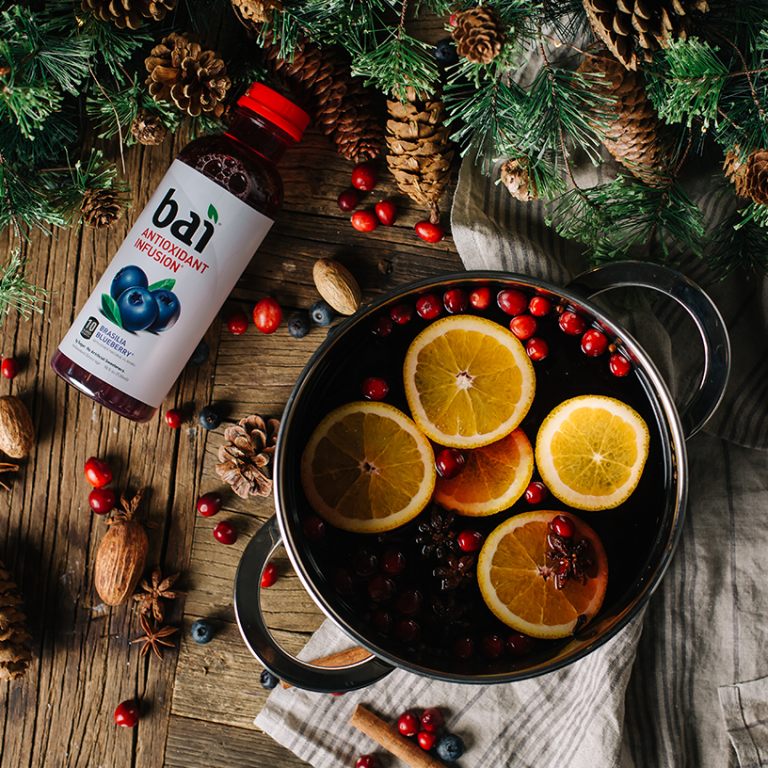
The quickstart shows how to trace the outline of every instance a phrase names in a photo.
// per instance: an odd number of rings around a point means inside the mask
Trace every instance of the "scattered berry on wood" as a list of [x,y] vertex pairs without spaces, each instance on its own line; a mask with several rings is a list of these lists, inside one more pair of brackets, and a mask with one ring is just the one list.
[[334,316],[334,312],[330,306],[326,302],[321,300],[314,303],[310,309],[310,317],[315,324],[319,326],[327,326],[331,324]]
[[310,332],[310,323],[308,315],[306,312],[297,312],[290,317],[287,323],[288,330],[290,335],[295,338],[303,338]]
[[351,179],[352,186],[362,191],[370,191],[374,189],[378,180],[378,172],[376,168],[372,163],[364,162],[355,166],[352,172]]
[[139,708],[137,700],[126,700],[119,704],[114,713],[114,720],[117,725],[125,727],[134,727],[138,723],[139,717]]
[[261,588],[269,588],[275,584],[278,578],[278,570],[274,563],[268,562],[266,565],[261,578]]
[[91,491],[88,498],[89,504],[94,513],[101,515],[107,514],[115,507],[116,499],[114,492],[108,488],[100,487]]
[[216,492],[209,492],[199,497],[196,504],[196,507],[199,514],[205,517],[211,517],[218,513],[221,509],[223,501],[222,496]]
[[361,232],[369,232],[375,230],[379,224],[379,220],[373,212],[366,210],[363,210],[354,212],[351,218],[352,227]]
[[266,334],[270,334],[277,330],[282,319],[282,311],[277,301],[270,297],[266,297],[257,303],[253,311],[253,320],[256,327],[259,331]]
[[394,204],[391,200],[386,199],[377,203],[375,207],[375,213],[382,225],[387,226],[393,226],[397,218],[397,210]]
[[216,540],[225,545],[231,545],[236,542],[238,535],[236,527],[231,523],[227,521],[222,521],[215,526],[213,530],[213,535]]
[[345,212],[350,212],[356,207],[359,201],[359,194],[353,189],[349,189],[344,191],[338,196],[337,201],[338,207]]
[[11,380],[15,378],[19,370],[19,364],[16,359],[8,357],[3,359],[0,365],[0,370],[5,378]]
[[87,480],[94,488],[100,488],[109,484],[113,478],[113,474],[109,465],[104,461],[96,457],[90,457],[85,463],[84,471]]
[[190,634],[193,641],[198,644],[206,644],[211,641],[215,633],[214,628],[210,621],[203,619],[199,619],[192,623]]
[[417,235],[423,240],[429,243],[436,243],[442,241],[446,235],[443,230],[438,224],[434,224],[427,220],[423,220],[416,223],[414,227]]
[[241,310],[237,310],[231,315],[229,317],[227,321],[227,327],[230,333],[237,335],[241,335],[247,332],[249,322],[246,314]]
[[180,409],[170,409],[166,412],[165,419],[168,426],[174,429],[180,428],[184,422],[184,415]]
[[206,405],[198,412],[198,422],[200,426],[207,430],[214,430],[221,424],[221,417],[217,410],[211,405]]

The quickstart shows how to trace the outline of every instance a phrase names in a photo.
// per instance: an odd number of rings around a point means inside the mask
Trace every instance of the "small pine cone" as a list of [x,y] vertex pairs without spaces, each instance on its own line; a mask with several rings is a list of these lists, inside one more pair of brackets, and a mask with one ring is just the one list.
[[272,19],[272,10],[282,12],[283,8],[280,0],[231,0],[232,7],[236,13],[247,27],[254,30],[257,29],[257,25],[270,22]]
[[220,447],[218,452],[219,464],[214,468],[223,481],[231,485],[238,496],[245,499],[249,496],[269,496],[272,489],[272,472],[271,463],[275,448],[280,421],[272,418],[266,422],[258,415],[252,415],[239,421],[237,425],[227,428],[224,433],[227,442]]
[[756,149],[749,156],[746,163],[746,168],[744,172],[744,183],[746,191],[746,196],[752,199],[755,203],[763,205],[768,205],[768,150],[762,149]]
[[119,219],[123,211],[124,203],[122,195],[107,189],[102,190],[90,189],[85,192],[81,206],[82,219],[87,225],[97,229],[106,228]]
[[452,35],[457,44],[457,53],[475,64],[490,64],[500,53],[506,40],[506,28],[497,11],[492,6],[482,5],[461,12],[457,14]]
[[131,132],[138,142],[144,145],[158,145],[162,143],[168,133],[167,129],[159,117],[144,109],[139,109],[138,113],[131,125]]
[[533,200],[538,199],[538,195],[534,181],[530,178],[528,168],[528,162],[526,158],[516,159],[510,158],[502,165],[500,173],[501,180],[513,197],[523,202],[527,202]]
[[128,28],[134,30],[140,26],[143,17],[158,21],[163,19],[167,12],[175,8],[176,0],[162,0],[158,2],[153,1],[136,3],[132,0],[82,0],[81,7],[84,12],[89,12],[102,21],[114,23],[120,29]]
[[226,65],[218,53],[211,50],[203,50],[201,45],[189,36],[173,33],[152,49],[150,56],[145,59],[145,65],[149,75],[146,80],[149,92],[155,101],[171,101],[180,109],[195,117],[204,112],[212,112],[217,119],[224,112],[225,106],[222,102],[231,84],[230,78],[226,74]]
[[747,198],[749,195],[745,181],[747,163],[746,163],[741,155],[740,148],[738,144],[733,150],[729,151],[726,155],[723,167],[725,177],[734,184],[736,196]]
[[26,617],[20,610],[22,601],[11,575],[0,561],[0,680],[10,680],[20,678],[25,674],[32,657],[32,653],[26,643],[32,636],[27,632],[25,623]]

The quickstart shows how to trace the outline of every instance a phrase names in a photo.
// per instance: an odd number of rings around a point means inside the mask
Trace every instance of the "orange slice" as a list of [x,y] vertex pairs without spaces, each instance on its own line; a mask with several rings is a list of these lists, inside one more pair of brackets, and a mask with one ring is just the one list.
[[493,514],[514,504],[524,493],[532,477],[534,462],[533,450],[530,442],[522,430],[518,428],[502,439],[486,446],[465,452],[466,465],[456,477],[449,479],[437,477],[434,495],[435,501],[445,508],[466,516],[484,516]]
[[581,396],[563,402],[548,415],[540,427],[536,442],[536,463],[543,480],[555,497],[572,507],[584,510],[604,510],[616,507],[630,496],[639,482],[648,454],[650,436],[647,425],[635,410],[616,399],[602,396]]
[[[592,620],[602,605],[607,585],[608,567],[604,549],[597,535],[588,525],[571,513],[541,510],[526,513],[510,518],[499,526],[489,535],[480,552],[477,569],[478,583],[483,597],[490,610],[505,624],[530,636],[550,639],[566,637],[572,633],[580,619],[582,623]],[[558,514],[567,517],[575,524],[574,544],[586,539],[588,543],[585,553],[593,563],[586,568],[586,584],[569,577],[561,590],[555,589],[554,574],[559,562],[547,556],[552,549],[547,541],[550,523]]]
[[507,329],[488,319],[467,315],[455,315],[434,322],[418,335],[407,351],[404,366],[404,384],[408,404],[415,421],[423,433],[438,444],[458,448],[477,448],[501,439],[517,428],[529,410],[535,391],[535,375],[533,366],[520,340]]
[[335,410],[326,416],[314,431],[302,455],[301,468],[301,481],[309,503],[321,517],[331,524],[348,531],[363,533],[375,533],[393,529],[416,517],[429,501],[434,488],[436,475],[432,446],[408,417],[396,408],[380,402],[353,402]]

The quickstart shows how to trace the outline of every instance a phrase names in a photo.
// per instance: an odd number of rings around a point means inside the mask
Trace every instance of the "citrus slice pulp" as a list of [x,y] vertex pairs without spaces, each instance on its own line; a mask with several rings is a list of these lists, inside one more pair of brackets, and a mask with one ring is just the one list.
[[613,398],[589,395],[573,398],[560,404],[545,418],[538,432],[535,453],[537,466],[544,482],[555,497],[572,507],[585,510],[602,510],[614,508],[626,500],[635,489],[640,479],[648,454],[650,435],[646,423],[634,409]]
[[456,448],[475,448],[495,442],[517,428],[529,410],[535,391],[535,375],[533,366],[521,342],[514,334],[491,320],[469,315],[454,315],[434,322],[418,335],[407,351],[404,366],[404,382],[407,401],[415,422],[424,434],[439,444]]
[[[588,525],[571,513],[546,510],[523,513],[508,519],[489,535],[480,552],[477,568],[478,586],[488,607],[503,623],[532,637],[555,639],[569,636],[579,624],[586,623],[596,615],[602,604],[608,580],[608,566],[604,549],[597,535]],[[575,544],[583,540],[588,542],[585,553],[592,563],[585,570],[586,584],[575,578],[568,578],[561,590],[556,589],[554,575],[559,563],[547,554],[553,549],[547,541],[551,523],[559,514],[574,522],[575,531],[572,539]]]
[[430,500],[434,487],[436,475],[432,446],[407,416],[392,406],[379,402],[353,402],[336,409],[325,417],[314,431],[302,455],[301,468],[301,481],[309,503],[320,516],[331,524],[348,531],[363,533],[383,532],[402,525],[418,515]]
[[531,479],[534,465],[533,447],[522,429],[518,428],[505,437],[489,445],[465,451],[465,467],[454,478],[437,477],[434,495],[435,501],[445,508],[467,516],[484,516],[491,515],[512,505],[522,496]]

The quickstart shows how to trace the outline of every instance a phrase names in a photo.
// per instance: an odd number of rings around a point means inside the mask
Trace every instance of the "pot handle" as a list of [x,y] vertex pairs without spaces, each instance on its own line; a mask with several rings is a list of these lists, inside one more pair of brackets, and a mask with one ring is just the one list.
[[239,629],[247,645],[255,657],[272,673],[282,681],[303,689],[329,693],[339,693],[365,687],[379,680],[391,672],[394,668],[374,655],[360,662],[340,667],[319,667],[293,657],[278,645],[265,623],[260,600],[261,580],[264,569],[273,553],[282,543],[276,515],[268,520],[252,538],[243,552],[235,579],[234,606]]
[[686,439],[698,432],[710,418],[718,406],[724,394],[730,372],[730,345],[728,333],[721,315],[711,298],[696,284],[680,273],[668,267],[639,261],[623,261],[604,265],[576,277],[567,287],[584,295],[589,299],[607,290],[620,287],[645,287],[661,292],[678,302],[689,314],[697,326],[704,345],[704,368],[701,381],[697,389],[679,410],[680,419]]

